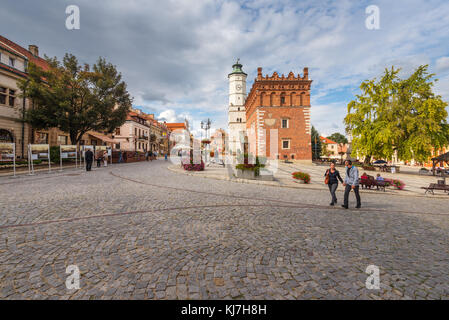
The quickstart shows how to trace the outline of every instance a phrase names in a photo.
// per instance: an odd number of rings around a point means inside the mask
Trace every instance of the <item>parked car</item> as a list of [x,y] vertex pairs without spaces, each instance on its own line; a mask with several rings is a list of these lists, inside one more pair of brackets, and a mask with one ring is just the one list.
[[373,164],[379,165],[380,164],[387,164],[387,161],[383,160],[376,160]]

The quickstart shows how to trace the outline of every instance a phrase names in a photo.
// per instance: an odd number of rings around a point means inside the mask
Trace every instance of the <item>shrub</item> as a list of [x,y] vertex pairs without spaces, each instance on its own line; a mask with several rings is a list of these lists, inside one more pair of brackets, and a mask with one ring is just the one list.
[[399,190],[403,190],[405,187],[406,186],[404,182],[400,180],[396,179],[384,179],[384,180],[387,184],[387,186],[393,186],[397,189]]
[[311,180],[310,174],[301,172],[296,172],[292,173],[293,178],[295,179],[304,181],[304,183],[309,184]]
[[203,161],[201,161],[201,163],[194,164],[193,161],[189,163],[183,163],[182,166],[184,170],[191,171],[204,171],[205,165]]

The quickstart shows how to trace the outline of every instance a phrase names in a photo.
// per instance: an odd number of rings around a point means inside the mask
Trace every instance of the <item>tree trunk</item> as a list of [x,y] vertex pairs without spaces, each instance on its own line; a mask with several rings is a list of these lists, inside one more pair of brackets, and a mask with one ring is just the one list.
[[372,156],[370,155],[368,156],[366,156],[364,162],[365,165],[370,165],[371,159]]

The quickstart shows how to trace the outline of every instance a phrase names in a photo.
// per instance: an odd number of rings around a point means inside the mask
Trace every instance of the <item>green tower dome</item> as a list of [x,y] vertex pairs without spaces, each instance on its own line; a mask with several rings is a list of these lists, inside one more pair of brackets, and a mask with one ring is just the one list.
[[239,60],[241,59],[237,59],[236,63],[232,66],[233,68],[232,72],[228,75],[236,74],[240,74],[247,75],[247,74],[243,72],[242,68],[242,64],[240,64]]

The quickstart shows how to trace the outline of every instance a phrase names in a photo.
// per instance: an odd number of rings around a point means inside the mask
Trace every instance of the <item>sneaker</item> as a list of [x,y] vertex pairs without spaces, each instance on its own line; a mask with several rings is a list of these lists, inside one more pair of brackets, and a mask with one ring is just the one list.
[[348,209],[348,207],[344,205],[342,205],[340,206],[346,209]]
[[330,206],[334,206],[334,203],[332,202],[331,201]]
[[354,207],[358,209],[361,208],[361,205],[357,205],[358,206]]

